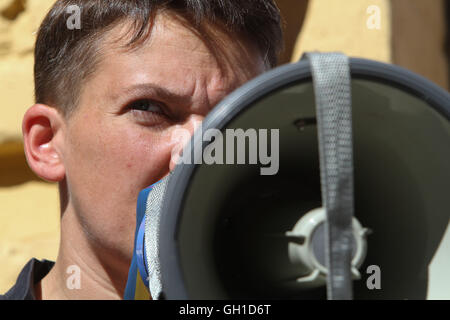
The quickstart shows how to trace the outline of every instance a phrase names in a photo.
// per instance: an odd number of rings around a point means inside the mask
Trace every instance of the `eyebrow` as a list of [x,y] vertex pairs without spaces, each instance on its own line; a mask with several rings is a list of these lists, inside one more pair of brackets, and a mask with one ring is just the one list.
[[181,94],[171,91],[166,88],[153,83],[141,83],[139,84],[133,85],[124,89],[121,94],[132,95],[147,94],[151,93],[151,94],[156,96],[164,102],[173,103],[180,105],[184,105],[188,104],[192,102],[192,95],[188,94]]

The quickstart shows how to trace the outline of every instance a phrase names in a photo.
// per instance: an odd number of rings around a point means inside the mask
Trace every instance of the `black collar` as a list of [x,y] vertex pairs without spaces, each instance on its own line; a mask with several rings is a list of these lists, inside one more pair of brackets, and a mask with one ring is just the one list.
[[40,261],[33,258],[27,263],[20,273],[15,284],[4,296],[0,295],[0,300],[35,300],[35,295],[34,293],[35,285],[43,279],[49,272],[55,263],[47,260]]

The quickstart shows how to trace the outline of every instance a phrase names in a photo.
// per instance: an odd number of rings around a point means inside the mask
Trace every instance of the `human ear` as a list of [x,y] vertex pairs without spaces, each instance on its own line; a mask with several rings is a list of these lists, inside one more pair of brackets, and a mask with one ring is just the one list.
[[24,149],[28,164],[33,171],[40,177],[45,180],[53,182],[58,182],[64,179],[65,175],[65,169],[62,157],[63,137],[63,130],[64,120],[62,115],[54,108],[40,104],[35,104],[27,110],[24,116],[22,124],[22,130],[24,141]]

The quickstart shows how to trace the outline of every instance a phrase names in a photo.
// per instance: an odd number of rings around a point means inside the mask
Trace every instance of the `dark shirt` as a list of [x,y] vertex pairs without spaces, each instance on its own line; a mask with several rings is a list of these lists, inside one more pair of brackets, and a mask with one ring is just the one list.
[[18,277],[15,285],[4,295],[0,295],[0,300],[35,300],[35,292],[34,294],[35,285],[43,279],[49,272],[55,263],[47,260],[40,261],[33,258],[27,263],[20,273]]

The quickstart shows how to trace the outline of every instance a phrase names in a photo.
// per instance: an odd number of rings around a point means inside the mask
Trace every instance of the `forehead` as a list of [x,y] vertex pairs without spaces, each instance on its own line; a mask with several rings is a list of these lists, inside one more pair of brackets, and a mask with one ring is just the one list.
[[[144,83],[156,84],[171,91],[185,94],[210,100],[210,104],[215,104],[224,95],[258,74],[264,71],[265,67],[262,57],[251,43],[240,37],[228,35],[219,28],[210,26],[208,29],[211,41],[206,38],[171,14],[160,13],[155,18],[155,22],[150,37],[143,43],[131,50],[125,46],[129,40],[129,23],[123,23],[118,25],[107,34],[101,48],[102,57],[96,74],[97,80],[109,85],[112,93],[119,92],[118,87],[132,86]],[[209,92],[214,92],[216,96],[212,95],[200,97],[202,88]]]

